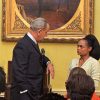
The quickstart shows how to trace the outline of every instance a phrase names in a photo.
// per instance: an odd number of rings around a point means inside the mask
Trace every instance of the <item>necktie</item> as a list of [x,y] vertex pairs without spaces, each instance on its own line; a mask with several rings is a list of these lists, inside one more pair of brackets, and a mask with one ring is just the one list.
[[40,51],[38,43],[37,42],[36,46],[39,51]]

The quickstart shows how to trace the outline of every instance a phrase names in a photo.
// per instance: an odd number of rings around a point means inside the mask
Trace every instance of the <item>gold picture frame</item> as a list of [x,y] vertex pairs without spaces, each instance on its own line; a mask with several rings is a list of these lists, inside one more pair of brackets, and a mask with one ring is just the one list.
[[[40,42],[51,42],[55,43],[60,42],[74,42],[88,34],[92,34],[94,30],[94,24],[93,20],[94,10],[94,0],[66,0],[64,1],[71,1],[70,4],[74,2],[74,5],[76,1],[79,1],[79,3],[76,7],[74,11],[73,10],[69,10],[69,12],[73,12],[72,16],[60,26],[50,30],[48,33],[48,36],[42,41]],[[24,34],[28,32],[30,26],[29,21],[29,19],[26,20],[27,15],[26,17],[25,11],[23,12],[23,16],[21,10],[18,10],[23,8],[23,6],[22,5],[20,6],[19,2],[24,0],[2,0],[2,10],[3,14],[2,15],[2,40],[5,41],[16,41],[23,37]],[[68,15],[72,14],[70,13],[67,15],[67,13],[64,13],[64,11],[65,8],[63,8],[60,10],[58,9],[56,9],[57,13],[60,11],[60,14],[58,15],[64,14],[65,16],[65,20],[67,19],[66,16],[70,16]],[[55,20],[53,20],[59,18],[57,17],[55,18],[53,18],[52,21],[53,25],[55,26],[59,24],[59,22],[55,24]],[[32,0],[26,0],[25,1],[24,4],[27,1],[27,5],[29,1],[31,5]],[[53,0],[46,0],[51,3],[52,4],[50,1],[52,1]],[[60,21],[60,23],[62,23],[62,19],[58,21]],[[63,9],[63,13],[61,11]],[[54,11],[54,13],[52,12],[54,15],[55,13]],[[48,16],[48,15],[49,14],[45,15]],[[47,6],[47,1],[46,4]],[[50,14],[49,15],[51,18]],[[62,0],[63,2],[64,0]],[[20,3],[22,4],[22,2]],[[71,7],[73,7],[72,5]],[[33,0],[34,1],[36,0]],[[31,14],[31,11],[30,12]]]

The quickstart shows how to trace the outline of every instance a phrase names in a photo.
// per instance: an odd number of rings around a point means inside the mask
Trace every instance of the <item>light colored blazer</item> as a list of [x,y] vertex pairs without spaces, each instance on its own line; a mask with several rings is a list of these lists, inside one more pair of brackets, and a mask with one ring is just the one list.
[[[97,60],[92,57],[89,57],[81,67],[82,68],[85,70],[88,75],[92,77],[95,83],[95,87],[98,88],[100,80],[100,64]],[[77,58],[73,59],[70,65],[70,70],[75,67],[78,67],[79,59],[80,58]]]

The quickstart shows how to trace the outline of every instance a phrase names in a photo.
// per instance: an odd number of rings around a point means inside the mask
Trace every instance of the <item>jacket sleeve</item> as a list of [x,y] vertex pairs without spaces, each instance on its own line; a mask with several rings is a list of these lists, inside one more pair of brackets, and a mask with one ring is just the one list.
[[47,57],[48,56],[42,55],[42,67],[45,68],[47,67],[47,62],[51,60]]

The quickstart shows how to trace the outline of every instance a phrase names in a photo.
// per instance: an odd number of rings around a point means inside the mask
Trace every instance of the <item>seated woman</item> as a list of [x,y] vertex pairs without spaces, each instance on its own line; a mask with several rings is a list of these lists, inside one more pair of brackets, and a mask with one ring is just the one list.
[[74,67],[70,72],[70,73],[67,80],[68,80],[73,76],[77,74],[81,75],[79,74],[83,75],[86,75],[86,72],[83,68],[79,67]]
[[[81,75],[87,75],[85,70],[83,68],[79,67],[74,67],[70,72],[69,76],[66,82],[64,83],[67,83],[67,81],[72,80],[70,79],[74,77],[72,76],[78,75],[76,74]],[[96,94],[94,91],[92,98],[92,100],[100,100],[100,99]],[[67,100],[69,98],[66,92],[66,95],[64,96]]]
[[91,100],[93,94],[95,90],[94,82],[92,78],[90,76],[86,75],[77,74],[73,76],[66,82],[66,84],[67,94],[70,99],[71,100]]
[[[65,83],[65,87],[66,85],[66,83],[67,81],[71,79],[72,77],[73,76],[77,74],[80,75],[81,74],[82,75],[86,75],[86,71],[83,69],[79,67],[74,67],[70,72],[70,73],[67,80]],[[67,92],[64,96],[67,100],[69,97],[67,96]]]
[[87,35],[86,37],[80,40],[79,41],[77,45],[77,52],[79,56],[80,54],[80,58],[73,59],[70,65],[70,70],[75,67],[80,67],[84,69],[89,76],[91,76],[95,83],[95,87],[98,88],[100,79],[100,65],[98,61],[97,61],[100,57],[100,48],[99,43],[94,35]]

